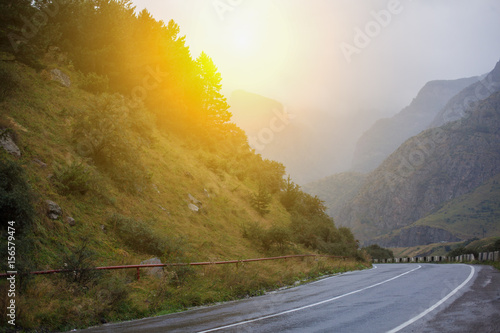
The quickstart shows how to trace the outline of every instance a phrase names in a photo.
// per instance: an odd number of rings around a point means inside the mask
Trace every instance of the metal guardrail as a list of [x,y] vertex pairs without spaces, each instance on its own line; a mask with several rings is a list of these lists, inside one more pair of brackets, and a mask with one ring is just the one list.
[[[140,280],[140,269],[143,268],[169,267],[182,266],[194,266],[213,265],[234,264],[238,265],[240,263],[274,260],[293,258],[314,257],[323,257],[345,259],[348,257],[342,256],[307,254],[302,255],[293,255],[273,257],[235,260],[223,261],[203,262],[181,263],[150,264],[136,265],[103,266],[86,269],[84,270],[106,270],[129,269],[137,269],[137,279]],[[62,273],[75,272],[80,270],[68,269],[58,269],[54,270],[50,270],[29,272],[28,274],[37,275],[51,274]],[[0,273],[0,277],[6,277],[19,274],[17,271],[6,272],[8,273]]]

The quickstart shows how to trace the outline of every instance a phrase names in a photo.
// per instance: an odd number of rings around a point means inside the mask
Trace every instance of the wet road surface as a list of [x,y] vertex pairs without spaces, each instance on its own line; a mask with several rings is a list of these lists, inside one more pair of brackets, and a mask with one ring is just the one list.
[[[465,327],[460,321],[473,325],[482,325],[481,332],[487,332],[491,325],[491,332],[497,332],[498,325],[494,326],[495,320],[500,320],[500,273],[489,266],[474,266],[462,264],[439,265],[435,264],[377,264],[373,269],[342,274],[293,288],[274,292],[261,296],[163,316],[102,326],[79,331],[83,333],[140,332],[150,333],[169,332],[347,332],[462,332]],[[481,311],[471,312],[475,307],[480,307]]]

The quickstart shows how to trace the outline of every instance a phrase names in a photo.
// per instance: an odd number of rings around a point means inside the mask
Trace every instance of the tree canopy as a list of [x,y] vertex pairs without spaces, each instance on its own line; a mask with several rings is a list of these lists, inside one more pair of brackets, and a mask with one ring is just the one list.
[[177,23],[171,20],[167,23],[157,20],[145,9],[137,13],[130,0],[70,0],[66,1],[44,0],[27,1],[1,0],[0,5],[0,45],[1,51],[14,54],[17,59],[33,67],[40,65],[36,59],[41,57],[49,47],[57,47],[69,57],[76,69],[85,74],[92,73],[108,79],[110,92],[117,92],[143,103],[155,112],[159,123],[168,129],[179,129],[193,132],[221,130],[231,117],[229,106],[221,92],[222,78],[216,66],[208,55],[202,52],[197,59],[193,58]]

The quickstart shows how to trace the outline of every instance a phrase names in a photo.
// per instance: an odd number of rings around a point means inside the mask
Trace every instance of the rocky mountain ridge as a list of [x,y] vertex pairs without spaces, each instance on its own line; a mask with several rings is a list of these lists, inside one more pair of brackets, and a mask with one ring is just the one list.
[[[500,205],[491,197],[500,194],[496,179],[500,174],[500,94],[494,91],[500,83],[500,66],[498,62],[492,71],[459,92],[448,101],[438,114],[437,118],[453,105],[470,106],[455,115],[462,117],[436,127],[431,127],[417,135],[408,139],[369,174],[349,173],[334,175],[304,186],[305,190],[325,200],[328,211],[338,225],[351,227],[357,238],[367,244],[376,243],[386,246],[414,246],[436,241],[454,241],[483,235],[490,236],[500,235],[500,229],[491,224],[500,216]],[[433,98],[416,97],[406,112],[410,112],[413,107],[425,107],[425,102]],[[429,93],[436,82],[421,90],[422,95]],[[485,95],[492,90],[492,95]]]
[[376,237],[407,226],[438,209],[444,202],[470,192],[500,172],[500,96],[498,92],[480,103],[466,118],[453,122],[441,127],[428,130],[408,140],[389,157],[382,165],[369,175],[356,196],[338,212],[337,223],[352,227],[354,232],[361,240],[366,241]]
[[452,97],[468,86],[478,81],[479,77],[473,77],[454,80],[437,80],[428,82],[421,89],[411,103],[397,114],[390,118],[379,119],[374,125],[361,136],[357,142],[352,162],[351,170],[361,172],[369,172],[375,169],[386,158],[401,145],[404,141],[426,129],[440,111]]
[[469,112],[482,100],[494,93],[500,91],[500,60],[491,72],[489,73],[480,80],[468,86],[461,91],[447,102],[445,106],[441,109],[432,122],[429,127],[438,127],[449,122],[457,120],[465,116]]

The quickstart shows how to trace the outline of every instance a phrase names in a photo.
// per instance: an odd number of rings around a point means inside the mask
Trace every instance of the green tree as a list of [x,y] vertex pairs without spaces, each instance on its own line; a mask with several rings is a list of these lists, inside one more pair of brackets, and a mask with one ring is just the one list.
[[372,258],[373,259],[383,259],[394,258],[394,255],[392,251],[388,249],[382,247],[377,244],[373,244],[371,245],[363,248]]
[[198,67],[202,88],[202,109],[208,121],[217,125],[223,124],[229,121],[231,117],[231,113],[228,111],[229,107],[225,97],[220,92],[222,86],[221,82],[222,78],[211,58],[202,51],[196,62]]
[[271,211],[268,209],[270,202],[271,204],[272,197],[270,193],[266,190],[264,186],[259,186],[259,189],[257,193],[252,195],[251,203],[252,207],[256,209],[258,213],[262,216],[263,216]]
[[280,196],[280,201],[287,211],[291,211],[295,206],[300,196],[300,186],[296,184],[292,181],[290,176],[288,176],[288,177],[284,183],[283,189]]
[[48,39],[47,27],[48,17],[46,13],[41,10],[44,6],[44,1],[40,0],[30,1],[32,0],[2,0],[0,3],[0,51],[7,52],[14,54],[16,59],[28,65],[38,69],[44,68],[37,59],[42,56],[45,48],[50,43]]

